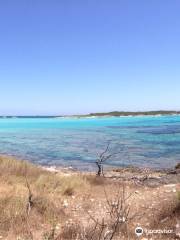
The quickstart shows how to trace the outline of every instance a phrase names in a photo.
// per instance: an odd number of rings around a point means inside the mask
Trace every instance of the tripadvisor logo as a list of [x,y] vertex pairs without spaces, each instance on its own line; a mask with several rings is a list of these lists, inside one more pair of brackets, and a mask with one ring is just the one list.
[[138,227],[135,229],[135,233],[138,237],[142,235],[143,233],[143,229],[140,227]]

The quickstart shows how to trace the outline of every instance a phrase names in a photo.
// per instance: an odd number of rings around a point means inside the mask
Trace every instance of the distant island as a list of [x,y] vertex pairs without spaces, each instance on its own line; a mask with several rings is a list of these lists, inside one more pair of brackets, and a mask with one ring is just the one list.
[[118,111],[106,112],[92,113],[84,115],[74,115],[71,117],[95,117],[112,116],[120,117],[123,116],[146,116],[163,115],[176,115],[180,114],[180,111],[169,111],[162,110],[158,111],[139,111],[135,112],[127,111],[129,112],[123,111]]

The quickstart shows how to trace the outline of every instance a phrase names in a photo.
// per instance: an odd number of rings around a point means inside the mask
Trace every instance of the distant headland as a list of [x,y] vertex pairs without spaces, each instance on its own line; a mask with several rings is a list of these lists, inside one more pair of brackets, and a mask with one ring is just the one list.
[[127,111],[120,111],[104,112],[92,113],[84,115],[73,115],[73,117],[97,117],[112,116],[116,117],[127,116],[150,116],[167,115],[179,115],[180,113],[180,111],[169,111],[162,110],[158,111],[139,111],[135,112]]
[[55,118],[74,117],[78,118],[91,117],[112,117],[131,116],[154,116],[163,115],[161,116],[168,115],[180,115],[180,111],[168,110],[170,111],[164,110],[160,110],[158,111],[120,111],[102,112],[93,113],[85,114],[66,115],[28,115],[22,116],[24,115],[14,116],[9,115],[7,116],[0,116],[0,118]]

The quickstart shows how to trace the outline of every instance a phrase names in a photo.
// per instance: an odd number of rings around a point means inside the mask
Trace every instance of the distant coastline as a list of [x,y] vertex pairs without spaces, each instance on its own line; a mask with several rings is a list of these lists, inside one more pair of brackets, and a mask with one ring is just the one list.
[[67,118],[84,118],[103,117],[113,117],[132,116],[156,116],[175,115],[180,115],[180,111],[172,111],[161,110],[157,111],[139,111],[135,112],[131,111],[119,111],[105,112],[101,112],[85,114],[66,115],[29,115],[22,116],[24,115],[18,116],[9,116],[11,115],[5,116],[0,116],[0,118]]
[[170,115],[180,115],[180,111],[169,111],[162,110],[158,111],[139,111],[135,112],[127,111],[118,111],[106,112],[92,113],[84,115],[72,115],[75,117],[80,117],[78,118],[85,117],[113,117],[130,116],[153,116]]

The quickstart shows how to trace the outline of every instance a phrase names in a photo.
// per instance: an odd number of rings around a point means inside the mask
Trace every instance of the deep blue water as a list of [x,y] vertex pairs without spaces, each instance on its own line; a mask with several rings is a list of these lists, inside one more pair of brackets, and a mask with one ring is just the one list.
[[20,158],[29,160],[38,164],[72,166],[83,169],[89,169],[95,166],[94,161],[96,160],[97,154],[104,150],[108,142],[111,141],[110,148],[110,152],[120,152],[117,156],[108,161],[107,164],[116,166],[129,165],[145,166],[163,168],[168,168],[173,166],[180,161],[180,116],[163,116],[149,117],[118,117],[96,118],[71,119],[69,118],[0,118],[0,154],[9,154]]

